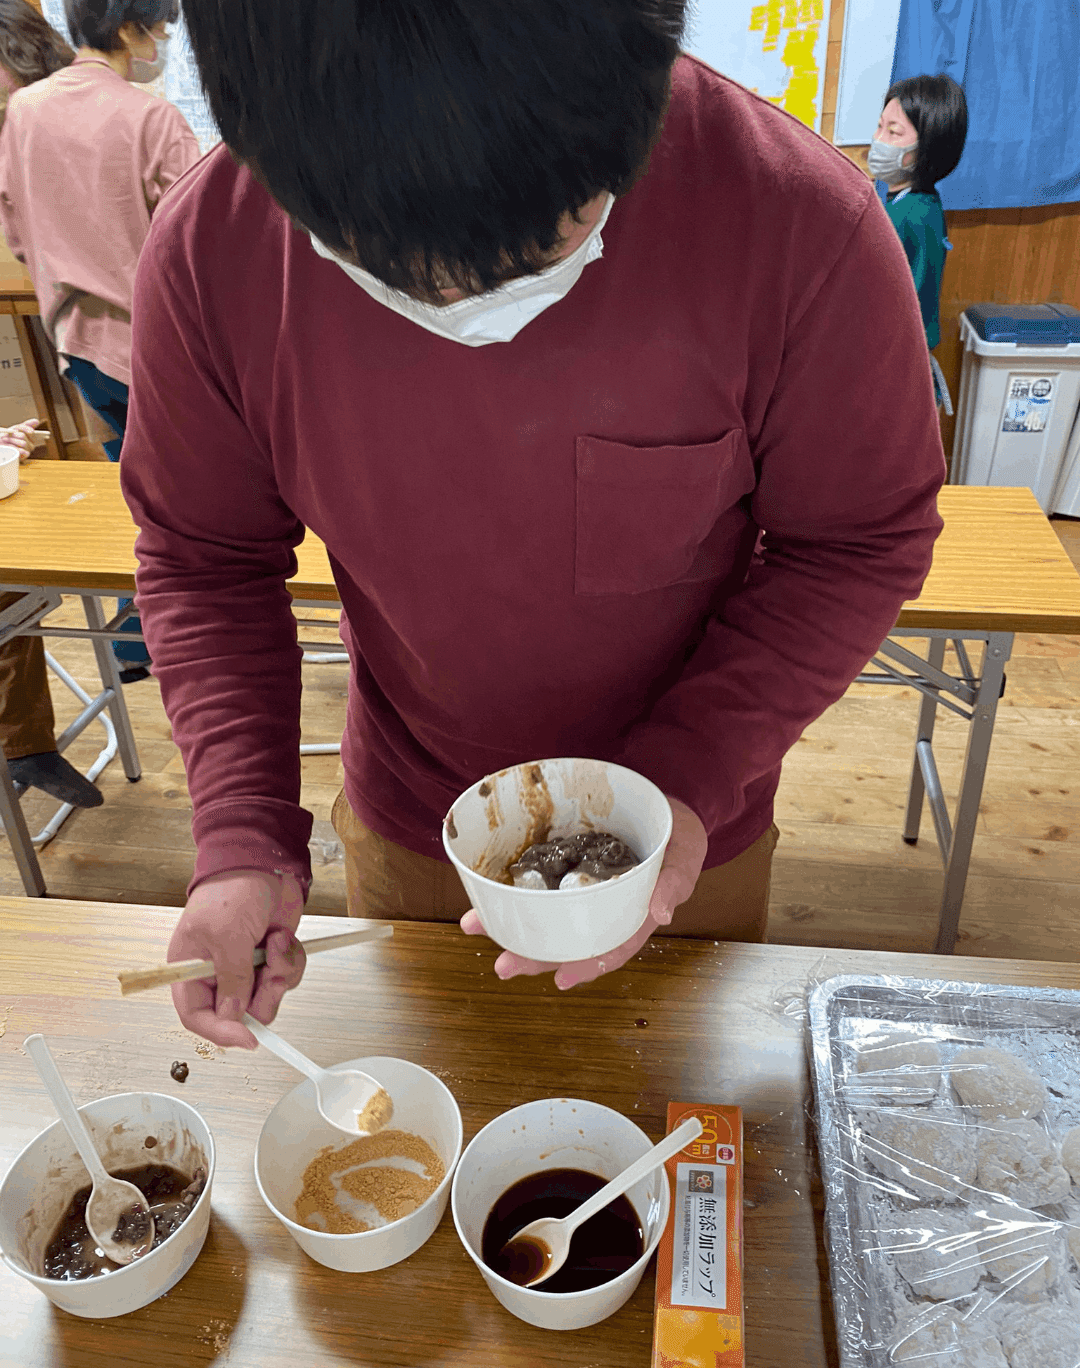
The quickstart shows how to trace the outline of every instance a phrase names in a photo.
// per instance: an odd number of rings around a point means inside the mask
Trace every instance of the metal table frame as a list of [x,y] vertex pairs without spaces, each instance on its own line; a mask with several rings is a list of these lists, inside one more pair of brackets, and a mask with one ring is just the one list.
[[[117,753],[130,782],[139,781],[142,772],[119,677],[119,668],[110,646],[119,628],[135,611],[130,604],[106,622],[100,594],[83,588],[40,587],[31,585],[5,584],[2,589],[24,595],[0,613],[0,645],[18,636],[89,638],[93,645],[102,687],[93,699],[48,655],[49,666],[84,703],[82,711],[57,739],[57,750],[62,751],[97,718],[106,724],[107,744],[86,776],[93,779]],[[72,810],[71,804],[62,804],[36,838],[30,835],[19,799],[23,788],[14,784],[6,763],[0,763],[0,822],[7,833],[27,896],[45,896],[46,886],[34,847],[50,841]],[[43,627],[43,619],[61,606],[64,593],[81,598],[87,623],[87,628]],[[125,640],[142,640],[141,634],[124,633]]]
[[[142,775],[117,663],[110,646],[120,627],[137,611],[131,602],[107,622],[101,605],[101,593],[83,588],[3,584],[0,589],[24,595],[0,614],[0,645],[18,636],[73,638],[92,641],[101,680],[102,690],[92,699],[48,652],[45,656],[49,667],[85,706],[56,741],[60,753],[95,720],[106,727],[106,744],[85,775],[92,782],[118,753],[128,780],[135,783]],[[37,835],[30,834],[19,800],[25,789],[13,782],[6,763],[0,755],[0,830],[6,832],[27,896],[46,896],[46,885],[35,850],[53,838],[74,808],[63,802]],[[61,606],[64,594],[81,598],[88,626],[84,627],[44,626],[44,619]],[[333,643],[304,643],[304,659],[316,664],[347,661],[340,641]],[[339,753],[340,743],[310,743],[300,745],[300,755]],[[323,608],[335,606],[324,601],[294,599],[296,608]],[[300,618],[297,627],[324,629],[333,624]],[[143,641],[142,633],[124,632],[123,641]]]
[[[919,711],[903,838],[912,845],[918,840],[924,799],[929,806],[944,867],[936,953],[950,953],[954,950],[998,702],[1004,690],[1005,666],[1012,652],[1013,633],[925,628],[895,628],[856,682],[911,687],[923,694]],[[135,782],[141,773],[133,735],[118,676],[118,668],[109,645],[121,623],[135,610],[130,606],[106,623],[99,594],[82,589],[2,586],[25,595],[0,615],[0,643],[18,635],[53,636],[92,640],[103,687],[94,699],[81,695],[86,707],[56,742],[61,751],[95,719],[107,711],[115,737],[92,768],[92,778],[119,752],[128,779]],[[6,765],[0,764],[0,819],[8,834],[28,896],[44,896],[45,886],[34,848],[52,837],[72,809],[64,804],[38,837],[30,836]],[[932,745],[938,706],[947,707],[969,722],[969,734],[955,814],[951,819],[944,797]],[[81,598],[88,623],[86,628],[43,627],[42,620],[61,605],[64,593]],[[305,660],[346,660],[339,643],[304,643]],[[952,642],[960,670],[954,676],[943,669],[946,643]],[[930,642],[925,659],[899,643],[910,637]],[[976,671],[965,647],[968,642],[983,642],[982,660]],[[301,754],[330,753],[339,749],[333,744],[301,745]],[[296,609],[332,607],[326,600],[296,598]],[[318,630],[328,626],[324,621],[298,617],[298,627]],[[65,673],[50,659],[50,666],[63,678]],[[69,677],[63,681],[81,693]]]
[[[950,954],[954,950],[998,702],[1005,688],[1005,666],[1011,656],[1014,634],[967,629],[895,628],[870,664],[877,668],[860,673],[856,682],[914,687],[921,695],[903,838],[910,845],[918,840],[924,797],[930,809],[945,872],[935,953]],[[932,745],[938,706],[945,706],[969,722],[968,737],[954,820],[949,817]],[[929,639],[926,659],[899,644],[896,638]],[[952,642],[960,671],[954,676],[943,670],[946,642]],[[983,642],[983,653],[977,673],[973,667],[964,642]]]

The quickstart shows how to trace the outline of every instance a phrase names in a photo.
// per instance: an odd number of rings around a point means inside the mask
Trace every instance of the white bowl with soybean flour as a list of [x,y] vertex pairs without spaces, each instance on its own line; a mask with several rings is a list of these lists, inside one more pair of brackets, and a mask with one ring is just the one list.
[[452,1184],[451,1206],[457,1233],[494,1296],[508,1311],[526,1322],[546,1329],[571,1330],[593,1325],[613,1314],[631,1297],[657,1247],[669,1213],[669,1189],[663,1165],[626,1192],[627,1197],[638,1218],[643,1237],[643,1252],[633,1265],[608,1282],[578,1292],[552,1293],[515,1284],[485,1265],[481,1255],[484,1226],[495,1203],[515,1182],[548,1169],[579,1169],[609,1181],[649,1151],[654,1143],[631,1119],[597,1102],[559,1097],[531,1102],[499,1115],[475,1136],[462,1156]]
[[[456,800],[443,822],[443,844],[466,889],[489,937],[503,948],[532,959],[554,962],[574,961],[602,955],[624,943],[643,924],[672,829],[671,805],[658,787],[639,773],[609,762],[577,758],[539,760],[505,769],[474,784]],[[609,832],[630,847],[641,863],[615,878],[586,887],[566,890],[518,888],[499,880],[508,866],[534,843],[591,830]]]
[[[442,1162],[445,1173],[435,1190],[416,1208],[404,1216],[356,1233],[333,1233],[311,1228],[297,1220],[296,1203],[302,1192],[304,1174],[311,1162],[328,1146],[336,1153],[352,1143],[324,1120],[317,1110],[314,1085],[306,1079],[280,1100],[265,1121],[256,1146],[254,1163],[256,1184],[268,1208],[305,1252],[322,1265],[344,1272],[367,1272],[386,1268],[411,1256],[430,1238],[446,1211],[454,1169],[461,1154],[464,1132],[459,1108],[451,1092],[435,1075],[412,1062],[387,1056],[348,1060],[333,1068],[356,1068],[370,1075],[390,1094],[395,1110],[386,1131],[403,1131],[426,1142]],[[410,1160],[384,1159],[367,1161],[365,1167],[387,1164],[422,1173],[421,1166]],[[374,1211],[359,1209],[346,1193],[342,1209],[363,1219],[380,1219]]]
[[161,1162],[191,1176],[198,1167],[206,1169],[207,1181],[190,1214],[176,1231],[155,1249],[126,1266],[87,1279],[65,1280],[42,1277],[43,1258],[76,1192],[92,1181],[61,1122],[57,1121],[31,1141],[13,1163],[0,1187],[0,1248],[5,1265],[39,1289],[55,1305],[76,1316],[101,1319],[124,1315],[151,1303],[175,1285],[191,1267],[203,1247],[208,1230],[216,1151],[210,1130],[196,1109],[175,1097],[152,1093],[128,1093],[98,1099],[79,1108],[109,1173]]

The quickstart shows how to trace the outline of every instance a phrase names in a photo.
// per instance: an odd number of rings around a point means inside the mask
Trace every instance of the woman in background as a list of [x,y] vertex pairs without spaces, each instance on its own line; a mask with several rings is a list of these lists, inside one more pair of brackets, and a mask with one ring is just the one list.
[[[79,49],[71,64],[35,85],[33,91],[12,93],[0,138],[0,225],[14,254],[27,265],[41,308],[42,323],[61,359],[61,369],[117,436],[104,445],[111,460],[119,460],[126,423],[130,374],[132,292],[136,265],[154,212],[166,191],[201,155],[194,135],[177,107],[137,87],[153,81],[164,69],[168,40],[166,25],[178,19],[178,0],[64,0],[69,29]],[[124,683],[147,677],[149,660],[143,643],[113,643]],[[138,632],[137,618],[124,626]]]
[[74,61],[75,52],[26,0],[0,0],[0,126],[3,121],[9,98],[14,91],[50,76]]
[[939,303],[945,255],[951,249],[941,200],[935,185],[954,170],[963,152],[969,115],[963,90],[949,75],[919,75],[896,83],[889,89],[868,158],[870,176],[885,181],[888,187],[885,206],[903,244],[913,275],[928,345],[938,403],[951,415],[953,410],[943,375],[932,352],[940,340]]
[[[6,759],[12,779],[20,785],[38,787],[61,801],[84,807],[98,806],[103,800],[100,791],[56,751],[54,718],[47,677],[43,639],[18,636],[0,647],[0,754]],[[17,90],[48,77],[73,62],[75,53],[26,0],[0,0],[0,119],[2,123],[10,96]],[[35,419],[0,431],[0,443],[17,447],[23,461],[33,452],[33,430],[39,421]],[[21,596],[0,593],[0,610]]]

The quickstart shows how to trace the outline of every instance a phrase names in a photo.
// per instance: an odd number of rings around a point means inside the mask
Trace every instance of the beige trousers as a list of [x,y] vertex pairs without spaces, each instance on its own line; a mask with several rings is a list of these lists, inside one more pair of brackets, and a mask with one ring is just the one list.
[[[411,851],[371,831],[355,815],[342,790],[335,802],[330,819],[344,847],[348,915],[363,918],[456,921],[470,908],[470,901],[452,865]],[[768,910],[772,857],[779,834],[775,824],[731,862],[703,871],[690,898],[676,909],[673,921],[664,934],[760,943],[765,939]]]

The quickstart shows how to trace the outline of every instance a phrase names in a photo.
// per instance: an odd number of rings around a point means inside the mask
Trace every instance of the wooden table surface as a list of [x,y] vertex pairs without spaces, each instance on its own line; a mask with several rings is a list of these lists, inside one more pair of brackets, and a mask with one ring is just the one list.
[[28,307],[23,310],[29,312],[39,312],[39,307],[30,276],[23,263],[14,258],[1,236],[0,239],[0,299],[9,305],[4,311],[11,312],[15,302]]
[[[25,584],[132,593],[137,562],[134,551],[135,528],[119,487],[119,464],[110,462],[34,460],[21,466],[20,490],[0,503],[0,584]],[[310,533],[297,549],[298,574],[288,585],[296,598],[337,604],[338,599],[325,546]]]
[[[935,547],[934,562],[920,596],[902,608],[897,626],[1080,634],[1080,578],[1030,490],[945,485],[938,497],[945,528]],[[0,583],[26,583],[130,592],[134,585],[135,560],[130,517],[119,490],[118,466],[101,462],[35,462],[23,466],[20,492],[0,504]],[[324,545],[310,533],[298,550],[299,572],[289,586],[298,598],[331,603],[338,601]]]
[[[176,913],[153,907],[0,897],[0,1098],[0,1173],[55,1115],[21,1043],[28,1033],[44,1031],[78,1102],[131,1089],[172,1093],[199,1107],[215,1135],[218,1157],[208,1241],[192,1270],[166,1297],[125,1318],[91,1322],[61,1313],[25,1281],[1,1267],[5,1362],[24,1368],[200,1368],[345,1368],[349,1365],[602,1368],[649,1368],[654,1280],[651,1267],[631,1301],[606,1323],[573,1333],[544,1332],[516,1320],[492,1298],[457,1238],[449,1211],[427,1246],[395,1268],[364,1275],[337,1274],[308,1259],[262,1204],[251,1162],[259,1128],[276,1100],[298,1080],[268,1052],[196,1054],[197,1039],[180,1028],[165,988],[123,1000],[114,975],[161,960]],[[801,1010],[806,984],[839,973],[942,974],[939,957],[653,939],[628,968],[563,994],[546,977],[500,983],[492,973],[495,947],[442,924],[398,923],[392,940],[316,956],[278,1016],[281,1033],[320,1063],[384,1053],[410,1059],[438,1073],[460,1102],[467,1141],[497,1113],[532,1099],[568,1095],[597,1100],[631,1117],[659,1140],[668,1100],[731,1103],[744,1108],[746,1149],[745,1276],[749,1368],[825,1368],[836,1364],[821,1221],[821,1196],[808,1113],[810,1097]],[[1077,988],[1080,969],[1074,965],[955,957],[947,965],[953,979]],[[309,917],[301,925],[302,936],[340,931],[340,918]],[[191,1076],[181,1086],[168,1073],[173,1059],[188,1061]]]

